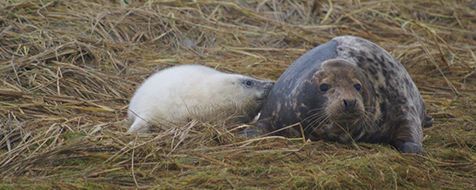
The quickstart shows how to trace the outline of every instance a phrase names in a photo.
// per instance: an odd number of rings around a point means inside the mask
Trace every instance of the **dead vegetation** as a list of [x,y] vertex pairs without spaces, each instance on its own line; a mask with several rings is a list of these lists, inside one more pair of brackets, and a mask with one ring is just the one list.
[[[423,0],[413,1],[398,0],[392,1],[330,0],[302,1],[298,0],[198,1],[143,0],[139,1],[99,0],[86,1],[32,0],[5,0],[0,2],[0,145],[0,189],[21,188],[96,189],[131,188],[188,189],[193,188],[236,189],[313,189],[317,188],[332,189],[471,189],[476,187],[476,12],[475,1],[466,0],[444,1]],[[241,138],[223,126],[195,125],[139,137],[125,134],[127,126],[124,121],[128,100],[139,83],[156,69],[176,64],[201,63],[223,70],[252,75],[262,78],[276,79],[292,61],[311,48],[338,35],[356,35],[372,40],[386,49],[406,66],[420,89],[431,113],[435,119],[434,127],[425,130],[424,144],[427,154],[421,156],[403,155],[384,145],[363,144],[345,145],[326,142],[305,142],[301,139],[287,139],[279,137],[252,139]]]

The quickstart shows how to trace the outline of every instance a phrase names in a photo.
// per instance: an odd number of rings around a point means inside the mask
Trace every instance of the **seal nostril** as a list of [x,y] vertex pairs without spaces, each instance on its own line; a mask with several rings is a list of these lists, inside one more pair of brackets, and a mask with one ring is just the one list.
[[271,89],[274,85],[274,82],[267,82],[269,83],[265,84],[265,88],[267,89]]
[[344,98],[343,103],[345,110],[347,110],[351,109],[355,106],[356,102],[356,101],[355,99],[351,100],[347,99],[345,99]]

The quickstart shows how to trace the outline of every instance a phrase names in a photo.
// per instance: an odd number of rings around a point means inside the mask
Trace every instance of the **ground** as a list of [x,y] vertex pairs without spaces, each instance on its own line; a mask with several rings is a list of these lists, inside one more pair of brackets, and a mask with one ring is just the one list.
[[[206,189],[475,189],[476,183],[476,0],[447,1],[420,0],[412,1],[317,0],[313,1],[290,0],[180,1],[141,0],[137,1],[103,0],[82,1],[38,0],[5,0],[0,2],[0,139],[0,189],[109,189],[126,188],[187,189],[193,188]],[[128,101],[138,85],[155,70],[178,64],[198,63],[214,67],[222,71],[239,73],[266,79],[276,79],[297,58],[312,47],[323,43],[339,35],[354,35],[366,38],[382,46],[406,67],[423,95],[428,111],[435,119],[433,128],[424,129],[424,155],[401,154],[388,145],[358,143],[350,145],[327,142],[309,142],[302,139],[288,139],[280,137],[244,138],[237,135],[234,127],[215,124],[198,124],[140,136],[126,134],[127,126],[126,113]]]

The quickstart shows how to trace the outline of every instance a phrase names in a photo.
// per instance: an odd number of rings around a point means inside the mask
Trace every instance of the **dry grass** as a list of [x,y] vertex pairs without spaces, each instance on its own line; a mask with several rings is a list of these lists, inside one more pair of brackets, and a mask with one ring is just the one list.
[[[391,1],[331,0],[327,1],[273,0],[221,1],[177,1],[155,0],[144,1],[94,0],[90,1],[28,0],[2,0],[0,4],[0,137],[3,148],[0,152],[0,189],[26,188],[33,189],[43,188],[74,189],[152,188],[273,189],[277,188],[288,189],[340,188],[345,189],[471,189],[476,187],[476,2],[467,0],[443,1],[425,0],[411,1],[399,0]],[[421,156],[400,154],[388,146],[367,144],[345,145],[326,142],[304,142],[300,139],[273,137],[257,139],[242,139],[224,126],[200,124],[139,137],[126,134],[125,114],[129,98],[138,84],[156,69],[175,64],[202,63],[226,70],[275,80],[289,64],[307,50],[336,36],[347,34],[361,36],[380,44],[405,65],[418,85],[435,120],[434,128],[425,129],[424,145],[428,154]]]

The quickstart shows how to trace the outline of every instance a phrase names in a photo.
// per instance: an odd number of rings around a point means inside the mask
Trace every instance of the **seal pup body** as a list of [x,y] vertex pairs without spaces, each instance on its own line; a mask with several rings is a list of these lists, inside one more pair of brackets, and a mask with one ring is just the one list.
[[[314,141],[322,139],[347,143],[354,141],[391,144],[401,152],[418,153],[422,152],[422,126],[431,126],[432,119],[426,114],[423,100],[416,86],[405,68],[386,51],[375,44],[362,38],[351,36],[340,36],[309,51],[295,61],[280,77],[276,82],[263,106],[257,125],[258,129],[271,133],[286,136],[303,136]],[[302,128],[296,127],[289,127],[298,123]]]
[[133,123],[128,132],[145,132],[149,130],[149,126],[154,125],[182,125],[193,119],[206,122],[234,116],[238,116],[240,121],[246,122],[252,119],[258,112],[261,107],[262,103],[272,86],[273,82],[260,80],[243,75],[223,73],[209,67],[198,65],[181,65],[162,70],[152,75],[137,89],[130,102],[128,114]]

